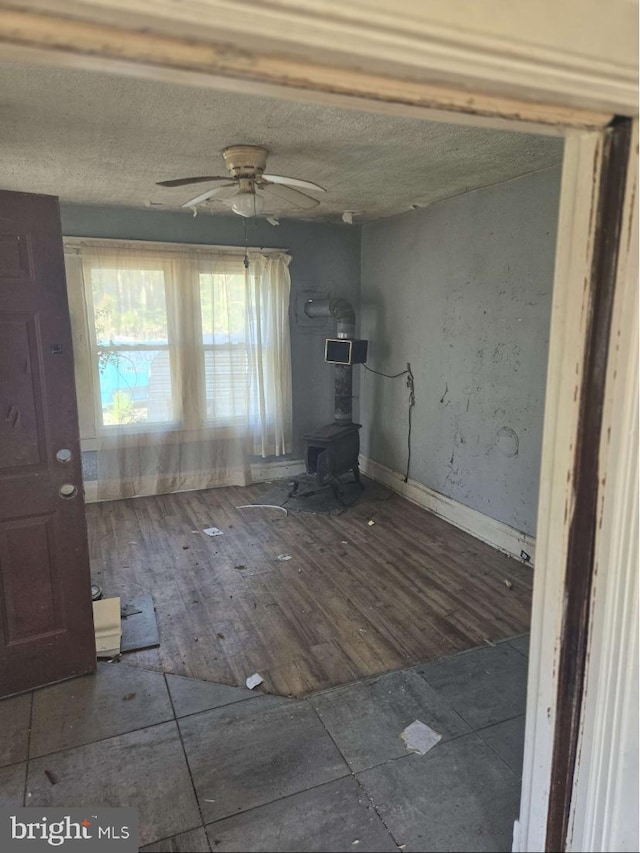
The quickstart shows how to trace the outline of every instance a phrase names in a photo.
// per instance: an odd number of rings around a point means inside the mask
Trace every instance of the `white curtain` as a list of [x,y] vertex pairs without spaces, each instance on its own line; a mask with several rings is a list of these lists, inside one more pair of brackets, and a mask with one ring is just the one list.
[[84,241],[67,245],[67,265],[82,439],[97,452],[97,498],[101,500],[250,482],[250,456],[278,456],[291,451],[291,372],[288,310],[290,287],[288,254],[249,251],[247,268],[240,253],[181,247]]

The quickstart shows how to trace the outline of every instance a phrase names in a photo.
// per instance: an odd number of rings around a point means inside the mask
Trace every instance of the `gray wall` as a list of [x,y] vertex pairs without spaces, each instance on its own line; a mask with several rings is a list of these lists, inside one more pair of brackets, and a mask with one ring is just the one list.
[[[465,194],[398,218],[362,226],[361,335],[369,340],[369,366],[395,374],[410,361],[415,377],[416,406],[414,410],[411,477],[430,488],[524,532],[535,535],[542,427],[560,176],[559,167]],[[403,379],[384,379],[362,371],[360,404],[363,452],[378,462],[400,472],[405,470],[407,437],[407,391]]]
[[[247,220],[247,239],[250,246],[289,248],[292,256],[290,271],[292,283],[291,306],[291,336],[292,356],[294,457],[302,456],[302,433],[333,420],[333,368],[324,363],[324,335],[334,333],[329,321],[308,321],[301,312],[307,294],[344,296],[355,304],[359,301],[360,277],[360,229],[349,225],[316,223],[283,219],[277,228],[262,219]],[[61,204],[63,234],[76,236],[244,246],[244,221],[238,216],[219,216],[203,215],[193,218],[192,213]]]

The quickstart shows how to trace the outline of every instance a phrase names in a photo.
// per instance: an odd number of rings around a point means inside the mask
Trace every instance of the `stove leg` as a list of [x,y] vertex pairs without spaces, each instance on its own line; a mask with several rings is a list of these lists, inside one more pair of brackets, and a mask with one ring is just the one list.
[[364,490],[364,485],[361,480],[360,476],[360,472],[358,462],[353,466],[352,470],[356,483],[359,485],[361,490]]
[[342,506],[346,506],[343,500],[341,491],[340,490],[340,485],[338,479],[332,476],[329,481],[330,486],[334,497]]

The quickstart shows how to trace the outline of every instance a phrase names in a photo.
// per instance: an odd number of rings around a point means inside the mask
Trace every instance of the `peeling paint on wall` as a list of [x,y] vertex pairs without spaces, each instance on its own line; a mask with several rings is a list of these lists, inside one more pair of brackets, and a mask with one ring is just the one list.
[[[412,477],[430,488],[533,536],[535,529],[560,177],[560,169],[553,169],[441,202],[403,217],[362,226],[362,336],[370,340],[369,365],[384,370],[411,361],[421,392],[414,409]],[[401,391],[368,374],[361,379],[362,452],[389,468],[401,470],[407,430],[398,414],[402,409]]]

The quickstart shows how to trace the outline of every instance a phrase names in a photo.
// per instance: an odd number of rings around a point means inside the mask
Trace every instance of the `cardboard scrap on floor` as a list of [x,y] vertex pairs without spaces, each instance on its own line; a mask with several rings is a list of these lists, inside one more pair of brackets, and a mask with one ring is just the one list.
[[123,617],[121,625],[122,636],[121,643],[121,653],[143,650],[156,647],[160,645],[159,635],[153,599],[151,596],[142,596],[127,603],[121,610]]
[[121,620],[120,597],[105,598],[92,602],[93,610],[96,652],[98,658],[112,658],[120,654],[121,646]]
[[405,729],[400,735],[408,750],[419,754],[424,755],[438,743],[442,739],[441,735],[422,722],[416,720]]

